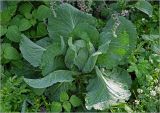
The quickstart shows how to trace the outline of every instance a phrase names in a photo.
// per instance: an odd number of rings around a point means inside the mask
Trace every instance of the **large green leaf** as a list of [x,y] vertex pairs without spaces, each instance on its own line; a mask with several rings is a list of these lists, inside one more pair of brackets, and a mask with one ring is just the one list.
[[88,42],[90,41],[95,47],[98,46],[99,40],[99,36],[100,38],[99,33],[95,27],[87,23],[81,23],[77,25],[71,34],[73,38],[73,40],[78,39],[76,38],[80,38]]
[[120,24],[117,30],[116,29],[117,38],[113,37],[112,31],[113,25],[116,22],[112,19],[110,19],[107,24],[105,28],[104,27],[102,34],[101,32],[100,40],[100,44],[99,51],[103,52],[103,54],[101,55],[99,55],[97,64],[100,66],[104,67],[111,68],[118,65],[118,64],[128,56],[132,52],[136,45],[137,33],[135,28],[133,24],[128,20],[121,16],[117,18],[119,18]]
[[21,52],[23,56],[29,63],[35,67],[39,66],[41,62],[41,58],[43,53],[46,49],[41,47],[33,42],[28,38],[26,36],[22,35],[23,39],[21,40],[20,47]]
[[56,64],[58,63],[62,64],[60,63],[64,61],[60,59],[55,58],[57,57],[55,56],[59,56],[63,54],[64,54],[66,47],[62,36],[61,38],[61,42],[59,43],[60,42],[56,42],[50,45],[46,50],[42,56],[41,67],[42,67],[42,71],[43,75],[46,75],[55,70],[59,65],[60,64]]
[[58,82],[69,82],[73,81],[72,74],[72,72],[67,70],[57,70],[59,71],[55,71],[49,74],[43,78],[37,79],[32,79],[24,78],[24,81],[30,86],[34,88],[45,88],[50,86]]
[[[48,28],[49,36],[53,39],[57,39],[55,40],[59,39],[59,37],[60,35],[66,38],[68,38],[69,33],[71,33],[76,26],[80,23],[84,23],[83,22],[90,24],[95,24],[96,22],[95,18],[90,15],[83,12],[77,9],[71,5],[66,3],[65,3],[63,4],[62,4],[58,7],[55,9],[56,15],[56,17],[53,16],[53,14],[50,18],[49,16],[48,23]],[[68,40],[66,39],[65,39],[66,41]]]
[[139,0],[135,5],[135,7],[149,16],[152,17],[152,15],[153,9],[151,4],[147,1],[143,0]]
[[88,93],[87,93],[85,101],[86,101],[86,107],[89,111],[92,108],[100,110],[103,110],[110,107],[112,105],[118,104],[118,102],[123,102],[126,100],[128,100],[131,94],[128,88],[130,88],[131,83],[131,79],[127,71],[121,69],[115,70],[114,70],[111,72],[107,72],[102,69],[103,70],[99,70],[98,66],[97,68],[96,66],[96,74],[97,74],[96,78],[93,79],[89,81],[89,84],[87,88]]

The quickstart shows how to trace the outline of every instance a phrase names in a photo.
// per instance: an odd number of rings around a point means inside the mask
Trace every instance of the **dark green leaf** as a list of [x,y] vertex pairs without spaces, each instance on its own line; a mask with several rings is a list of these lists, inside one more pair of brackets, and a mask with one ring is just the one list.
[[37,12],[36,13],[36,18],[41,21],[44,19],[48,18],[51,14],[51,12],[50,8],[44,5],[40,5],[38,8]]
[[37,79],[32,79],[24,78],[24,81],[30,86],[34,88],[45,88],[51,86],[56,83],[59,82],[69,82],[73,81],[72,74],[72,72],[67,70],[57,70],[59,71],[55,71],[49,74],[43,78]]
[[4,58],[8,59],[9,60],[16,60],[20,59],[20,56],[17,50],[14,48],[10,46],[6,46],[3,51],[4,52],[3,55],[4,53]]
[[152,14],[153,10],[152,6],[149,2],[144,0],[139,0],[141,1],[138,1],[135,5],[136,8],[145,13],[149,16],[152,17]]
[[21,40],[20,47],[21,52],[23,56],[29,63],[35,67],[39,66],[41,62],[41,59],[42,55],[45,50],[45,49],[36,44],[26,37],[27,36],[22,35],[23,39]]
[[25,19],[21,19],[19,25],[19,29],[20,31],[24,31],[30,28],[32,25],[29,20],[28,20],[24,18]]
[[21,34],[17,26],[15,25],[11,25],[13,26],[9,26],[6,34],[6,37],[10,40],[14,42],[19,42],[21,38]]
[[131,94],[128,88],[130,88],[131,83],[131,79],[129,75],[126,71],[121,69],[117,70],[113,70],[112,72],[108,72],[102,69],[103,70],[99,70],[97,66],[96,68],[96,71],[97,77],[89,81],[89,84],[87,88],[88,93],[87,93],[85,101],[86,101],[86,107],[89,111],[92,108],[100,110],[103,110],[110,107],[112,105],[114,105],[120,102],[125,102],[123,101],[128,100]]

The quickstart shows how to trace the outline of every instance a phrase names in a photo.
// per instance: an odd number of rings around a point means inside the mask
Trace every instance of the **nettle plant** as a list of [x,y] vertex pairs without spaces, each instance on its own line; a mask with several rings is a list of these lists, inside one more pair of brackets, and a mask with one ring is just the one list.
[[50,42],[48,42],[48,38],[41,39],[40,43],[33,43],[30,39],[23,35],[21,36],[23,37],[20,44],[20,49],[23,56],[31,65],[35,67],[39,67],[42,71],[43,77],[38,79],[28,78],[24,78],[24,81],[30,86],[34,88],[47,88],[55,84],[68,83],[72,83],[75,79],[85,78],[87,82],[86,92],[84,90],[85,96],[85,105],[88,110],[93,108],[99,110],[103,110],[107,108],[112,105],[118,104],[120,102],[124,102],[130,98],[131,94],[129,89],[131,85],[132,81],[130,76],[126,70],[121,68],[119,65],[123,65],[127,63],[127,59],[130,54],[136,45],[136,40],[137,36],[136,29],[132,23],[123,16],[115,16],[110,18],[105,26],[100,33],[96,28],[97,23],[96,18],[89,14],[87,14],[66,3],[63,3],[55,9],[55,15],[51,15],[48,19],[47,30],[48,28]]

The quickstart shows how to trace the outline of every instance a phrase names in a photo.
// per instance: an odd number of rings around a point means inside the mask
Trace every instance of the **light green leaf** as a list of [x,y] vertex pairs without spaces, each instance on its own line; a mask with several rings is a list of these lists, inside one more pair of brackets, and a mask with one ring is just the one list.
[[50,8],[44,5],[40,5],[37,10],[36,14],[36,18],[41,21],[44,19],[48,18],[51,14],[51,12]]
[[99,33],[95,27],[91,25],[90,25],[87,23],[81,23],[77,25],[71,34],[72,38],[73,36],[73,40],[74,40],[78,38],[80,38],[88,42],[91,42],[95,47],[98,46],[99,40],[99,36],[100,38]]
[[6,46],[3,51],[4,53],[3,54],[5,59],[12,60],[16,60],[20,59],[20,56],[17,50],[14,48],[10,46]]
[[11,25],[13,26],[9,26],[6,34],[6,37],[10,40],[14,42],[19,42],[21,38],[21,35],[19,30],[17,26],[15,25]]
[[82,70],[84,66],[87,61],[89,54],[87,48],[83,48],[79,49],[79,50],[76,57],[75,58],[74,64],[80,69],[78,70]]
[[42,67],[42,71],[43,75],[46,75],[58,68],[60,65],[60,64],[64,63],[62,59],[58,58],[55,57],[60,57],[61,54],[62,56],[65,52],[66,48],[66,46],[64,42],[63,37],[61,37],[61,42],[59,43],[60,42],[55,42],[48,47],[42,56],[41,67]]
[[61,102],[65,102],[65,101],[69,100],[69,97],[67,93],[66,92],[62,92],[60,95],[60,100]]
[[96,52],[94,53],[90,56],[88,60],[84,66],[82,71],[85,73],[88,73],[92,71],[95,66],[98,56],[99,55],[103,53],[100,52]]
[[88,93],[87,93],[85,101],[86,101],[86,107],[89,111],[92,108],[99,110],[103,110],[110,107],[111,106],[120,103],[118,102],[123,102],[126,100],[128,100],[131,94],[128,88],[130,88],[131,83],[131,79],[127,71],[121,69],[115,70],[111,71],[113,72],[108,72],[102,69],[103,70],[99,70],[97,66],[96,69],[96,71],[97,77],[89,81],[89,84],[87,88]]
[[150,17],[152,17],[153,8],[151,4],[147,1],[143,0],[139,0],[135,5],[135,7],[146,14]]
[[77,9],[71,5],[66,3],[65,3],[63,4],[62,4],[58,7],[55,9],[56,15],[56,16],[55,18],[52,14],[52,16],[48,18],[48,28],[49,36],[55,40],[59,40],[59,37],[60,35],[66,38],[63,40],[67,41],[69,39],[67,39],[69,35],[78,24],[81,23],[85,22],[89,24],[95,25],[96,23],[96,22],[95,18],[90,15],[83,12]]
[[62,110],[62,106],[60,102],[52,102],[51,107],[51,112],[61,112]]
[[43,78],[37,79],[32,79],[24,78],[24,81],[30,86],[34,88],[45,88],[51,86],[56,83],[61,82],[69,82],[73,81],[72,74],[72,72],[67,70],[57,70],[59,71],[55,71],[49,74]]
[[81,105],[82,103],[81,99],[76,96],[77,95],[73,95],[69,98],[71,99],[69,100],[72,105],[72,106],[77,107]]
[[[97,63],[97,65],[104,67],[111,68],[116,66],[124,60],[126,61],[127,60],[127,56],[131,55],[130,54],[136,46],[137,34],[135,26],[128,20],[125,18],[121,16],[117,18],[119,18],[120,24],[117,29],[116,32],[117,38],[113,37],[112,28],[113,30],[113,24],[116,22],[112,19],[110,19],[107,24],[100,36],[100,44],[99,51],[101,51],[104,53],[101,55],[99,55]],[[100,47],[104,47],[102,46],[106,47],[106,52],[105,49]],[[104,44],[107,44],[108,42],[109,46]]]
[[29,20],[28,20],[24,18],[25,19],[21,19],[20,21],[19,28],[20,31],[24,31],[30,28],[32,25]]
[[43,53],[46,49],[43,48],[36,44],[26,37],[27,36],[22,35],[23,39],[21,40],[20,47],[21,52],[23,56],[29,63],[35,67],[39,66],[41,62],[41,58]]
[[71,105],[69,101],[65,101],[64,103],[63,101],[63,108],[66,110],[64,111],[70,112],[71,110]]

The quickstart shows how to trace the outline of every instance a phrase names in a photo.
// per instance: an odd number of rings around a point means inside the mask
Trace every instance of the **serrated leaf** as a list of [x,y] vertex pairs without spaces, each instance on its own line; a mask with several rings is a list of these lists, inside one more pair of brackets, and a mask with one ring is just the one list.
[[9,60],[16,60],[20,59],[20,56],[17,50],[14,48],[10,46],[6,46],[3,51],[4,53],[3,52],[4,58],[5,58]]
[[143,0],[139,0],[135,5],[135,7],[146,14],[150,17],[152,17],[153,8],[151,4],[147,1]]
[[48,18],[51,14],[51,12],[50,8],[44,5],[40,5],[37,10],[36,14],[36,18],[41,21],[44,19]]
[[38,37],[42,37],[46,35],[47,35],[48,31],[47,33],[47,28],[45,24],[43,22],[39,22],[41,23],[38,23],[37,28],[37,35]]
[[97,66],[96,68],[96,78],[93,79],[89,81],[89,86],[88,84],[87,89],[88,93],[87,93],[85,101],[86,101],[86,107],[89,111],[92,108],[99,110],[103,110],[110,107],[111,106],[116,104],[119,102],[123,102],[126,100],[128,100],[131,94],[128,88],[130,88],[131,83],[131,79],[129,75],[126,71],[121,69],[115,70],[111,71],[113,72],[109,72],[102,70],[100,70]]
[[7,30],[6,37],[10,40],[14,42],[19,42],[21,39],[21,34],[17,26],[15,25],[11,25],[13,26],[9,26]]
[[13,17],[9,24],[12,25],[14,25],[19,26],[21,18],[22,20],[23,18],[23,16],[19,14],[17,14],[17,15]]
[[61,112],[62,110],[62,106],[60,102],[52,102],[51,107],[51,112]]
[[61,102],[65,102],[65,101],[69,100],[69,97],[67,93],[66,92],[62,92],[60,95],[60,100]]
[[65,101],[64,103],[63,101],[63,108],[66,110],[64,111],[70,112],[71,110],[71,105],[69,101]]
[[55,71],[42,78],[38,79],[32,79],[24,78],[24,81],[30,86],[34,88],[45,88],[51,86],[56,83],[59,82],[69,82],[73,81],[72,74],[72,72],[67,70],[57,70],[59,71]]
[[55,18],[52,14],[52,16],[48,18],[48,28],[49,36],[55,40],[59,40],[59,37],[60,35],[63,36],[65,41],[69,40],[67,39],[69,35],[78,24],[81,23],[85,22],[89,24],[95,25],[96,23],[96,22],[95,18],[90,15],[83,12],[77,9],[71,5],[66,3],[65,3],[63,4],[62,4],[58,7],[55,9],[56,16]]
[[26,16],[26,14],[30,13],[33,7],[33,6],[30,2],[26,2],[24,3],[19,6],[19,10],[22,15]]
[[77,95],[73,95],[69,98],[71,99],[69,100],[72,105],[72,106],[77,107],[81,105],[82,104],[81,99],[76,96]]
[[4,26],[0,25],[0,31],[1,29],[0,36],[0,37],[6,34],[7,30],[6,26]]
[[60,63],[61,65],[61,60],[63,63],[63,60],[55,58],[57,57],[64,54],[66,47],[65,43],[64,42],[63,37],[61,37],[61,42],[59,43],[60,42],[56,42],[49,46],[46,50],[42,56],[42,60],[41,64],[43,76],[44,75],[48,74],[58,68],[59,65],[60,67],[60,65],[56,63]]
[[41,62],[41,58],[43,53],[46,49],[43,48],[36,44],[26,37],[27,36],[22,35],[23,39],[21,40],[20,47],[21,52],[23,56],[29,63],[35,67],[39,66]]
[[20,31],[24,31],[30,28],[32,25],[28,19],[23,18],[22,20],[21,18],[19,25],[19,29]]

